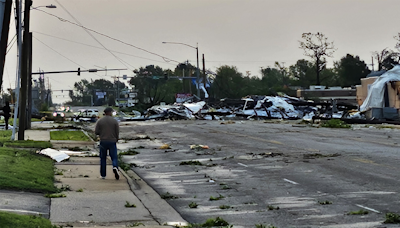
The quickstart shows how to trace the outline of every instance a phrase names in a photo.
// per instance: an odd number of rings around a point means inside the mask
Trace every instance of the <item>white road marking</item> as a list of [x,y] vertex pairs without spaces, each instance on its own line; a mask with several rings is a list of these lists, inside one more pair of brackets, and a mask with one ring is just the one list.
[[355,205],[364,209],[369,210],[376,213],[382,213],[376,210],[362,205],[357,204]]
[[240,165],[245,167],[249,167],[246,165],[241,163],[237,163]]
[[285,177],[283,180],[292,184],[296,185],[299,183],[286,179]]

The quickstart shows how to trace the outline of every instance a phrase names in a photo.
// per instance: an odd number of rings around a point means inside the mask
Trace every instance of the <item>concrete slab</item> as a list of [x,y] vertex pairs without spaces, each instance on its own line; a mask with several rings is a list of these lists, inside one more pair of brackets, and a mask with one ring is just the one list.
[[25,140],[29,140],[44,141],[50,141],[50,132],[47,130],[25,130],[24,137]]
[[40,193],[18,192],[8,191],[0,190],[0,211],[5,211],[22,214],[35,215],[41,215],[46,218],[49,218],[50,208],[49,210],[50,203],[50,199],[43,196],[45,195]]
[[112,170],[112,166],[108,165],[106,170],[107,174],[106,179],[100,179],[100,165],[56,165],[56,169],[62,170],[63,174],[59,176],[55,176],[56,179],[61,182],[56,185],[63,186],[69,185],[72,191],[75,191],[83,188],[84,192],[89,191],[107,191],[130,190],[129,186],[127,183],[127,179],[122,175],[120,176],[120,180],[117,181]]
[[96,143],[92,141],[76,141],[58,140],[51,140],[49,139],[55,149],[70,148],[79,147],[83,149],[87,148],[91,149],[95,149],[96,147]]
[[[74,165],[78,164],[89,165],[98,165],[100,168],[100,157],[70,157],[70,159],[66,161],[60,162],[62,163],[57,163],[57,165]],[[107,161],[107,164],[111,164],[111,160],[109,158]]]
[[184,226],[188,225],[187,221],[183,219],[179,213],[174,209],[163,199],[160,196],[156,191],[145,182],[135,173],[131,170],[128,170],[127,175],[134,180],[135,184],[131,188],[135,194],[152,214],[154,218],[161,224],[166,224],[171,225],[176,227],[176,225],[180,226]]
[[[145,222],[154,221],[150,213],[130,190],[122,190],[118,191],[103,192],[97,191],[71,192],[66,192],[67,198],[53,198],[51,202],[50,221],[57,223],[61,223],[81,221],[90,221],[94,223],[137,221],[143,221]],[[129,208],[125,207],[126,202],[136,205],[136,208]]]

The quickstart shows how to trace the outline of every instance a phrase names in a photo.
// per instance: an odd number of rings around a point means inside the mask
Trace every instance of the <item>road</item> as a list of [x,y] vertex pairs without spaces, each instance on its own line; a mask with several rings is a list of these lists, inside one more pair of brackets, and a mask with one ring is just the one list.
[[[202,223],[211,218],[220,217],[237,227],[253,227],[257,224],[271,224],[278,227],[398,227],[393,225],[383,224],[387,212],[399,213],[400,171],[399,161],[400,153],[398,142],[400,131],[389,126],[372,127],[361,125],[355,126],[351,129],[337,129],[310,127],[292,122],[254,121],[221,122],[217,121],[163,121],[159,122],[121,122],[121,136],[128,140],[141,134],[149,136],[152,140],[140,140],[141,147],[135,149],[141,153],[126,159],[135,165],[132,169],[161,195],[168,193],[178,198],[167,200],[186,220],[192,223]],[[210,149],[194,150],[189,149],[192,144],[201,144],[208,145]],[[199,161],[203,165],[179,165],[186,161]],[[358,210],[369,211],[364,215],[347,215]],[[160,142],[171,145],[171,149],[159,149]],[[198,204],[197,208],[188,207],[191,202]],[[220,200],[210,200],[210,197],[220,197]]]

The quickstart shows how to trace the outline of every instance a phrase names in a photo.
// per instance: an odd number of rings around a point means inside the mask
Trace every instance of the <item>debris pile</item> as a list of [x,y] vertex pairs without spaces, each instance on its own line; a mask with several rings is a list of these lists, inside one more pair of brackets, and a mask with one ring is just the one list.
[[213,120],[244,119],[302,119],[310,121],[316,118],[341,118],[346,115],[349,116],[350,110],[358,108],[352,105],[342,104],[338,104],[334,102],[320,102],[308,101],[292,97],[286,95],[280,96],[266,96],[254,95],[245,97],[241,99],[221,99],[220,101],[212,103],[207,103],[203,101],[190,103],[178,103],[171,105],[159,105],[149,108],[143,116],[134,118],[130,120],[186,120],[190,119]]

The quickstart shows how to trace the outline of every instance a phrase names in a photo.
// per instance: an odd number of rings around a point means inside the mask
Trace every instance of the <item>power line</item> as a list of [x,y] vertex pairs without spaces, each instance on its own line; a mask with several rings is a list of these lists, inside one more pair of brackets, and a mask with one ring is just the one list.
[[[86,46],[98,49],[103,49],[103,48],[96,46],[79,42],[71,40],[70,40],[63,38],[51,35],[40,32],[34,31],[34,33],[43,35],[62,40],[69,42],[70,42]],[[164,63],[165,62],[153,59],[142,57],[139,56],[126,53],[113,50],[111,50],[115,53],[121,54],[138,58],[146,60],[154,61],[155,62]],[[168,62],[167,61],[166,64],[174,65],[175,67],[175,64]]]
[[54,17],[58,18],[60,21],[69,23],[76,26],[86,29],[92,32],[110,39],[132,47],[145,52],[159,57],[163,59],[164,61],[169,62],[173,62],[180,63],[180,62],[166,57],[139,47],[134,45],[112,37],[102,33],[98,32],[94,30],[70,21],[55,15],[39,9],[37,9],[37,10]]
[[[85,69],[87,69],[87,68],[83,66],[69,58],[65,56],[51,47],[40,40],[34,36],[32,37],[34,38],[41,43],[50,49],[66,59],[75,64]],[[96,74],[95,75],[97,76],[103,79],[104,79],[104,77],[100,75]]]
[[112,55],[120,62],[126,67],[129,68],[124,62],[123,63],[119,57],[118,57],[112,52],[107,48],[96,38],[83,26],[82,25],[79,21],[79,20],[76,19],[62,4],[57,1],[59,0],[55,0],[64,10],[65,11],[74,19],[76,23],[80,25],[85,31],[89,35],[99,44]]
[[13,39],[17,37],[16,33],[14,36],[7,46],[8,50],[6,52],[7,55],[8,53],[12,48],[14,44],[15,44],[17,39]]

